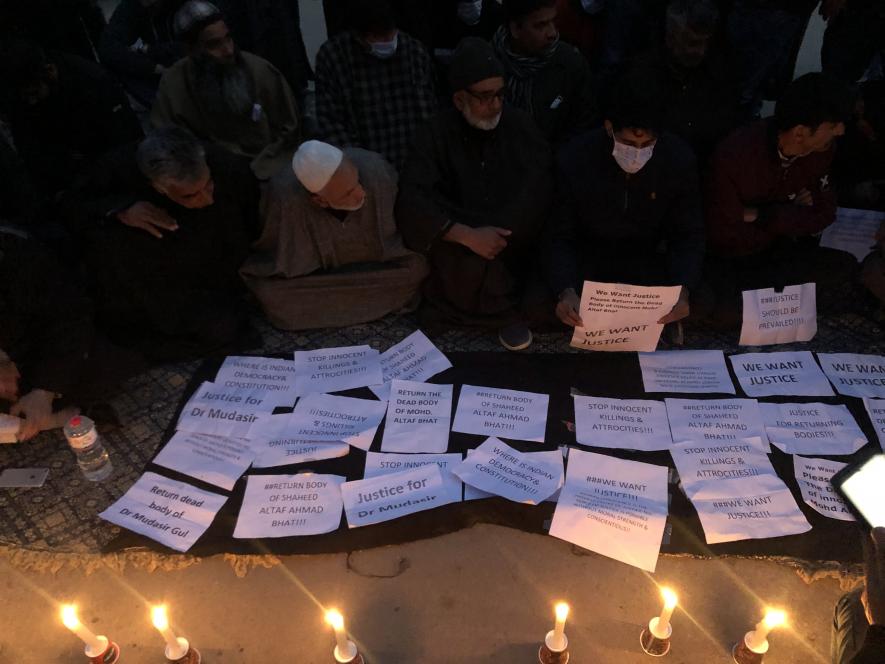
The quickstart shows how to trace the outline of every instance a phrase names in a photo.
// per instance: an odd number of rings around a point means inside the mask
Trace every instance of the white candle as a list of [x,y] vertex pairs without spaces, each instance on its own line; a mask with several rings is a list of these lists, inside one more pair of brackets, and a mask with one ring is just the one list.
[[565,623],[569,613],[569,605],[563,602],[555,604],[555,623],[553,639],[556,644],[561,644],[563,640]]
[[153,606],[151,615],[153,625],[162,635],[167,645],[166,654],[167,658],[172,660],[179,659],[187,654],[189,648],[186,640],[178,638],[172,630],[169,623],[165,605]]
[[341,613],[336,609],[332,609],[326,612],[326,622],[332,626],[335,633],[336,645],[339,652],[343,655],[350,652],[351,646],[346,634],[344,624],[344,619]]
[[747,636],[747,644],[751,649],[758,648],[767,642],[767,636],[774,628],[782,626],[786,623],[786,616],[784,612],[779,610],[768,609],[763,620],[756,625],[755,630]]
[[669,623],[678,601],[676,593],[668,588],[662,588],[661,593],[664,600],[663,608],[658,620],[658,631],[663,633],[668,631]]
[[73,633],[82,640],[89,650],[100,654],[107,646],[107,641],[94,634],[80,622],[77,615],[76,606],[70,604],[62,606],[61,613],[61,618],[64,625]]

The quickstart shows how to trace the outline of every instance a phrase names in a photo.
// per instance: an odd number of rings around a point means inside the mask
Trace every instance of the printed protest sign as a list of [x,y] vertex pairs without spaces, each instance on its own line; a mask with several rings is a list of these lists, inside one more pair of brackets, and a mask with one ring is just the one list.
[[381,449],[386,452],[419,453],[441,453],[447,451],[451,418],[453,389],[451,385],[435,385],[394,379],[391,383],[391,393],[387,409],[387,417],[381,445]]
[[804,501],[819,513],[830,518],[846,521],[854,521],[855,519],[831,484],[832,476],[848,464],[828,460],[795,456],[793,460],[795,477],[800,489]]
[[721,393],[736,394],[725,363],[724,354],[721,350],[693,350],[691,351],[659,351],[651,353],[638,353],[642,374],[645,392],[698,393]]
[[344,507],[349,527],[353,528],[382,522],[454,502],[443,480],[439,465],[429,464],[421,467],[367,479],[348,482],[341,486],[344,500]]
[[248,440],[242,439],[178,431],[173,435],[153,461],[157,465],[174,470],[230,491],[238,479],[249,467],[255,455]]
[[545,433],[549,400],[549,395],[528,392],[463,385],[461,390],[452,431],[538,442],[543,442]]
[[672,443],[665,404],[661,401],[643,400],[628,400],[578,396],[574,396],[575,411],[576,441],[582,444],[598,447],[629,449],[644,451],[667,450]]
[[837,212],[835,221],[825,228],[821,235],[819,246],[845,251],[854,255],[858,262],[863,261],[865,257],[871,253],[876,244],[876,235],[882,223],[885,219],[885,212],[839,207]]
[[769,451],[768,440],[757,401],[753,399],[727,399],[707,400],[665,399],[673,441],[728,442],[736,442],[741,440],[757,438],[761,441],[764,451]]
[[791,285],[778,292],[772,288],[743,291],[743,321],[739,344],[747,346],[756,346],[809,341],[817,334],[816,287],[813,282],[800,285]]
[[868,442],[866,438],[846,406],[821,403],[797,403],[775,404],[763,403],[760,407],[767,434],[771,442],[788,454],[811,454],[842,455],[852,454]]
[[885,398],[885,357],[876,355],[847,353],[818,353],[817,355],[824,372],[840,394],[848,396],[862,397]]
[[[340,441],[318,441],[306,440],[290,434],[298,428],[290,426],[293,417],[292,413],[272,415],[253,434],[250,444],[255,454],[253,467],[262,468],[324,460],[346,456],[350,451],[350,445]],[[370,432],[374,437],[374,431]]]
[[262,357],[238,356],[228,356],[216,374],[214,383],[220,387],[245,390],[255,390],[264,394],[266,402],[279,406],[291,407],[297,399],[295,384],[295,362],[290,360]]
[[753,397],[776,395],[811,396],[833,396],[834,392],[810,351],[797,351],[799,352],[749,353],[729,356],[729,359],[742,388],[747,395]]
[[341,391],[381,383],[382,377],[379,352],[366,345],[346,347],[329,348],[307,351],[294,351],[294,359],[296,370],[296,391],[299,396],[315,393],[325,393]]
[[425,382],[437,374],[451,367],[451,363],[448,359],[419,329],[380,355],[383,380],[382,384],[369,386],[380,400],[387,401],[389,398],[391,381],[395,379],[406,380],[416,382]]
[[371,445],[378,427],[386,412],[387,403],[372,400],[322,394],[310,394],[300,399],[292,413],[286,431],[289,436],[302,441],[325,442],[344,442],[367,451]]
[[700,488],[712,480],[722,480],[751,477],[766,474],[777,475],[758,438],[724,443],[691,441],[674,443],[671,454],[680,477],[684,491],[690,497]]
[[452,469],[463,461],[460,453],[430,454],[408,454],[367,452],[363,479],[368,479],[434,464],[440,468],[445,488],[445,499],[449,502],[457,502],[461,500],[462,490],[462,481],[452,473]]

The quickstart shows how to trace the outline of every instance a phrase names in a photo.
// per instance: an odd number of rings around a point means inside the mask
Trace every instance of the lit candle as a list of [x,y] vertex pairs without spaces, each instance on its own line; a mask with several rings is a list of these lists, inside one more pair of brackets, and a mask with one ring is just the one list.
[[325,617],[326,622],[332,627],[335,633],[336,643],[335,656],[337,661],[341,661],[348,662],[355,658],[358,652],[356,646],[347,637],[345,629],[343,615],[336,609],[331,609],[326,612]]
[[757,624],[754,631],[749,633],[746,638],[746,645],[752,649],[758,649],[764,645],[767,641],[767,636],[774,628],[782,626],[786,623],[786,616],[783,611],[771,609],[767,609],[765,616],[762,621]]
[[562,644],[564,640],[564,631],[565,623],[569,613],[569,605],[563,602],[555,604],[555,624],[553,636],[553,640],[554,644]]
[[61,607],[61,619],[66,628],[67,628],[85,643],[88,651],[101,655],[109,645],[105,638],[95,635],[79,621],[77,614],[76,605],[68,604]]
[[670,620],[674,610],[678,602],[677,594],[671,589],[665,587],[661,589],[661,594],[664,600],[663,608],[658,620],[657,629],[660,632],[667,633]]
[[162,635],[167,645],[166,652],[167,659],[179,659],[187,654],[188,649],[187,642],[177,637],[172,630],[169,624],[166,608],[163,604],[152,607],[152,621],[154,626]]

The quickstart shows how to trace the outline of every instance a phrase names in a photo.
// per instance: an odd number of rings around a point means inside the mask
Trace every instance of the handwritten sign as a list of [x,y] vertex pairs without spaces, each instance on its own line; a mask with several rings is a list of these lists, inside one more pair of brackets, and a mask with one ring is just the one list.
[[772,443],[788,454],[810,454],[843,455],[852,454],[868,442],[866,438],[846,406],[821,403],[798,403],[776,404],[762,403],[760,407],[767,434]]
[[724,353],[720,350],[693,350],[689,351],[659,351],[651,353],[638,353],[645,392],[696,393],[723,393],[734,394],[735,390],[725,364]]
[[421,467],[367,479],[348,482],[341,486],[344,500],[344,507],[349,527],[353,528],[377,523],[393,519],[453,502],[451,495],[447,491],[438,464],[429,464]]
[[190,485],[172,480],[154,473],[145,473],[123,496],[100,514],[100,518],[159,542],[177,551],[184,552],[190,549],[211,524],[217,513],[228,499],[224,496],[204,491]]
[[798,352],[750,353],[729,356],[730,361],[740,384],[746,394],[752,397],[775,395],[818,396],[833,396],[834,393],[826,377],[818,366],[811,352],[807,351]]
[[882,223],[885,219],[885,213],[877,211],[839,207],[837,212],[835,221],[825,228],[820,239],[820,246],[845,251],[854,255],[858,262],[862,261],[865,257],[871,253],[876,243],[876,235]]
[[451,418],[453,389],[451,385],[434,385],[394,379],[391,383],[391,393],[387,409],[387,417],[381,445],[382,450],[388,452],[419,453],[439,453],[447,451]]
[[812,528],[796,503],[791,492],[779,478],[765,474],[754,477],[709,482],[698,488],[690,498],[699,516],[708,544],[712,544],[749,539],[759,539],[804,533]]
[[529,457],[492,436],[469,455],[467,459],[453,469],[453,473],[467,484],[486,492],[501,496],[515,502],[537,505],[552,494],[559,488],[563,473],[562,454],[557,450],[538,452]]
[[885,450],[885,400],[865,398],[864,403],[866,410],[877,435],[881,447]]
[[462,462],[461,453],[433,454],[404,454],[367,452],[364,479],[368,479],[434,464],[438,466],[441,472],[445,489],[444,493],[447,502],[457,502],[461,500],[462,490],[462,481],[452,473],[452,469]]
[[655,571],[668,511],[667,467],[619,459],[574,449],[570,452],[567,476],[553,518],[550,530],[551,535],[606,556],[650,572]]
[[814,282],[801,285],[793,285],[785,287],[782,292],[777,292],[772,288],[743,291],[743,321],[739,345],[756,346],[810,341],[817,333],[816,289]]
[[644,451],[667,450],[672,443],[666,408],[663,402],[648,400],[627,400],[580,396],[574,396],[576,435],[577,442],[590,446],[612,448],[630,449]]
[[528,392],[463,385],[461,391],[452,431],[538,442],[544,442],[549,399],[548,395]]
[[580,307],[580,313],[585,327],[576,327],[571,342],[571,346],[587,350],[608,351],[654,351],[664,327],[656,322],[669,313],[675,305],[680,295],[681,287],[647,287],[586,281],[583,286]]
[[839,393],[847,396],[885,398],[885,357],[876,355],[845,353],[818,353],[817,356],[826,375]]
[[777,475],[758,438],[725,443],[693,441],[674,443],[671,453],[686,494],[690,497],[701,487],[711,480],[722,480],[752,477],[765,474]]
[[236,356],[228,356],[216,374],[215,382],[219,387],[247,390],[255,390],[264,394],[267,402],[279,406],[291,407],[297,399],[295,384],[295,363],[291,360],[262,357]]
[[387,409],[387,403],[372,400],[322,394],[311,394],[302,398],[293,411],[287,426],[287,434],[296,440],[318,442],[343,442],[367,451],[371,445],[378,427]]
[[238,479],[249,467],[255,455],[248,440],[242,439],[178,431],[174,434],[152,462],[156,464],[182,473],[230,491]]
[[451,363],[448,359],[419,329],[380,355],[380,360],[384,383],[379,385],[373,385],[369,387],[380,400],[388,401],[390,392],[390,383],[395,379],[417,382],[425,382],[437,374],[451,367]]
[[378,351],[366,345],[358,346],[319,349],[310,351],[294,351],[294,359],[296,370],[296,391],[299,396],[315,393],[324,393],[341,391],[381,383],[383,379]]
[[342,476],[308,473],[292,475],[250,475],[234,532],[233,537],[238,539],[287,537],[323,534],[336,530],[340,525],[343,504],[341,494],[341,485],[346,481]]
[[673,441],[726,442],[735,442],[745,439],[759,438],[765,451],[769,451],[768,440],[757,401],[752,399],[686,400],[682,399],[665,399]]
[[854,517],[848,509],[840,496],[835,491],[831,484],[832,476],[848,464],[829,460],[794,456],[794,473],[804,501],[822,515],[838,520],[849,521],[855,521]]
[[304,440],[289,434],[292,413],[270,415],[265,425],[259,427],[250,443],[255,455],[253,467],[262,468],[310,462],[346,456],[350,451],[350,446],[345,442],[336,441],[330,442]]

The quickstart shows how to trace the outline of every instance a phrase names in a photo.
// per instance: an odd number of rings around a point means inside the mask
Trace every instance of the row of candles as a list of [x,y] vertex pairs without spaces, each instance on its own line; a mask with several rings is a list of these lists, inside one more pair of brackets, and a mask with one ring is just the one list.
[[[768,636],[773,629],[785,625],[787,619],[783,611],[768,608],[763,619],[734,646],[732,653],[736,664],[760,664],[769,648]],[[668,588],[661,588],[663,607],[660,615],[652,618],[640,636],[641,646],[647,654],[659,657],[668,654],[673,631],[671,620],[678,603],[677,593]],[[97,664],[116,664],[119,657],[119,647],[105,636],[93,634],[78,618],[76,606],[68,604],[62,606],[61,617],[63,624],[85,643],[85,655]],[[152,623],[164,639],[166,660],[180,664],[200,664],[201,655],[185,638],[177,636],[170,628],[166,606],[152,606],[151,615]],[[555,619],[554,629],[548,632],[539,650],[539,661],[543,664],[566,664],[569,658],[568,643],[565,628],[570,609],[568,604],[559,601],[554,608]],[[366,664],[354,641],[348,639],[343,616],[337,609],[329,609],[324,616],[334,632],[336,644],[332,655],[338,664]]]

